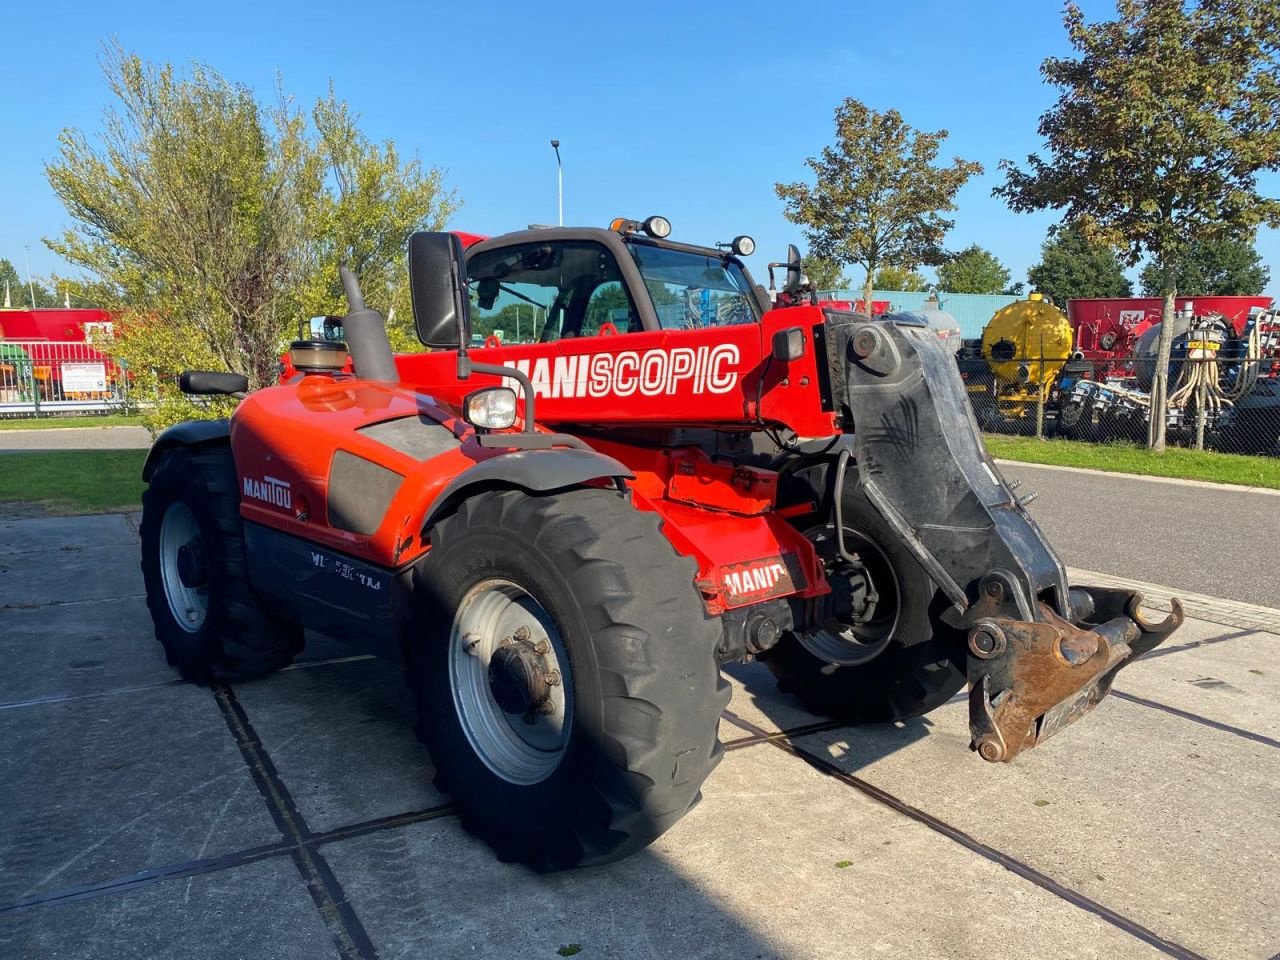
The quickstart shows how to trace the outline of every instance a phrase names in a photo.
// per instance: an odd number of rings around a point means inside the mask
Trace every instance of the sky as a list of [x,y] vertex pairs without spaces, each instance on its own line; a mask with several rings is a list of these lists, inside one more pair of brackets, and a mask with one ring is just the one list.
[[[1021,161],[1040,146],[1036,122],[1056,97],[1038,74],[1044,56],[1069,53],[1057,0],[927,0],[811,2],[794,9],[775,2],[550,2],[282,3],[221,0],[217,3],[64,3],[15,4],[1,21],[7,35],[0,61],[0,105],[5,135],[0,153],[0,254],[22,270],[25,246],[35,275],[70,271],[42,242],[71,224],[43,174],[64,128],[96,133],[110,98],[101,74],[102,44],[112,37],[145,59],[179,65],[199,61],[271,98],[277,81],[302,105],[324,95],[330,83],[358,114],[364,132],[440,169],[463,203],[450,228],[490,235],[556,220],[556,163],[549,139],[561,140],[566,224],[606,226],[614,217],[666,216],[677,240],[713,244],[746,232],[758,241],[749,267],[762,282],[768,261],[783,259],[788,241],[805,246],[800,227],[787,223],[773,185],[806,178],[805,161],[834,139],[833,111],[845,96],[880,110],[897,108],[916,129],[950,131],[942,154],[980,161],[986,170],[960,190],[948,250],[976,243],[994,252],[1020,281],[1036,261],[1054,213],[1014,214],[992,195],[1001,158]],[[1263,231],[1257,245],[1274,274],[1268,293],[1280,295],[1280,232]],[[1105,0],[1083,2],[1088,19],[1110,18],[1115,7]],[[1280,190],[1280,177],[1266,177],[1263,189]]]

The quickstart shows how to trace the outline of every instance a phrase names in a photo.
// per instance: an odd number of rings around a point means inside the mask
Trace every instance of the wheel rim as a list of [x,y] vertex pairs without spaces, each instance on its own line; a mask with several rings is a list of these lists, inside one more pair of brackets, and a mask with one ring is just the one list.
[[545,779],[559,766],[572,730],[573,693],[568,654],[559,631],[542,605],[521,587],[511,581],[492,579],[480,582],[466,594],[455,615],[449,642],[449,671],[455,709],[461,728],[474,752],[494,774],[511,783],[529,786]]
[[207,562],[207,557],[196,517],[186,503],[179,501],[169,505],[162,520],[159,540],[160,570],[165,596],[174,620],[183,630],[193,633],[203,627],[208,611],[208,593],[206,585],[189,585],[183,581],[180,564],[185,549],[188,557],[196,556]]
[[[858,623],[832,622],[820,629],[796,634],[801,645],[815,656],[829,663],[844,666],[858,666],[866,663],[878,656],[889,646],[896,632],[901,615],[901,593],[899,583],[888,558],[876,543],[864,534],[845,526],[844,540],[847,551],[856,554],[866,567],[865,578],[878,595],[874,613],[869,619]],[[849,564],[837,554],[834,523],[809,529],[806,534],[826,563],[829,578],[851,575]]]

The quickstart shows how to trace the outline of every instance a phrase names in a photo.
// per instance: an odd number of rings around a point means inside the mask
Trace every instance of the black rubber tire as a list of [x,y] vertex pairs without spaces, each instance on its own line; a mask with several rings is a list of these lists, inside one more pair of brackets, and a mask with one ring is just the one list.
[[[519,861],[540,872],[615,861],[644,847],[677,822],[700,798],[700,786],[722,757],[717,724],[731,694],[713,655],[721,633],[718,621],[708,617],[694,585],[695,563],[677,554],[661,533],[657,516],[636,510],[615,491],[578,489],[537,497],[511,490],[476,494],[430,530],[431,550],[414,571],[414,626],[410,639],[410,674],[420,721],[419,731],[437,768],[436,785],[459,805],[463,827],[486,840],[504,862]],[[559,630],[569,657],[575,705],[571,734],[560,762],[541,782],[519,786],[495,774],[470,746],[456,713],[448,666],[448,648],[456,609],[472,586],[493,577],[512,581],[540,602]]]
[[[218,680],[237,681],[263,676],[288,665],[303,646],[302,628],[277,618],[264,608],[250,584],[236,474],[230,448],[220,445],[175,448],[163,453],[142,496],[141,561],[147,601],[157,636],[169,661],[184,679],[204,685]],[[195,517],[208,557],[208,611],[201,627],[192,633],[177,623],[166,597],[161,571],[160,534],[162,521],[171,503],[184,502]]]
[[[948,626],[938,618],[949,602],[865,497],[848,486],[842,506],[844,526],[862,533],[881,549],[897,580],[901,600],[899,620],[885,650],[869,662],[855,666],[833,664],[805,648],[794,634],[786,633],[762,658],[777,678],[779,688],[798,697],[811,712],[854,724],[899,721],[927,713],[948,701],[966,685],[963,632]],[[812,517],[798,521],[802,529],[814,526]]]

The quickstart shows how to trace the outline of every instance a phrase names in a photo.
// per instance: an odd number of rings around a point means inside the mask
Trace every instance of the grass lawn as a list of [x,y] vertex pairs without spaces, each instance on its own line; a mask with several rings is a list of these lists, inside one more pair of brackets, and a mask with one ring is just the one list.
[[83,427],[141,426],[143,417],[137,415],[109,414],[105,415],[62,416],[43,416],[38,418],[0,419],[0,430],[22,430]]
[[37,503],[56,514],[75,514],[140,509],[140,499],[144,486],[141,477],[142,466],[148,451],[144,450],[64,451],[18,452],[0,454],[0,503],[9,502]]
[[1173,448],[1160,455],[1135,444],[1095,444],[1072,441],[986,435],[984,439],[991,456],[1010,460],[1154,476],[1208,481],[1280,489],[1280,458],[1229,454]]

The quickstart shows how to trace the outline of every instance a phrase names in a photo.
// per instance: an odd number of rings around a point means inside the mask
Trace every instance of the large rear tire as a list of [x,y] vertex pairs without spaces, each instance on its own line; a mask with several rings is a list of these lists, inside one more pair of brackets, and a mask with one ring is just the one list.
[[730,695],[713,654],[721,632],[693,587],[694,562],[677,555],[660,531],[658,517],[638,511],[615,492],[580,488],[540,498],[509,490],[478,494],[430,530],[431,549],[414,572],[415,623],[410,640],[410,672],[423,736],[438,772],[435,784],[458,803],[464,827],[486,840],[504,861],[520,861],[539,871],[610,862],[639,850],[677,822],[700,799],[699,787],[721,758],[717,723]]
[[[790,632],[761,657],[773,672],[781,690],[796,695],[811,712],[851,723],[891,722],[922,715],[945,703],[965,686],[963,633],[944,624],[939,617],[948,601],[864,496],[847,487],[841,509],[847,548],[861,556],[880,601],[875,618],[855,631],[817,631],[804,637]],[[835,527],[834,519],[816,522],[801,519],[800,526],[819,547],[819,553],[831,558]],[[831,575],[838,575],[839,562],[833,558]]]
[[262,676],[288,665],[304,643],[301,628],[273,616],[260,602],[250,583],[235,469],[229,448],[218,446],[172,449],[162,454],[142,499],[142,566],[148,607],[168,660],[186,680],[202,684],[220,680],[236,681]]

